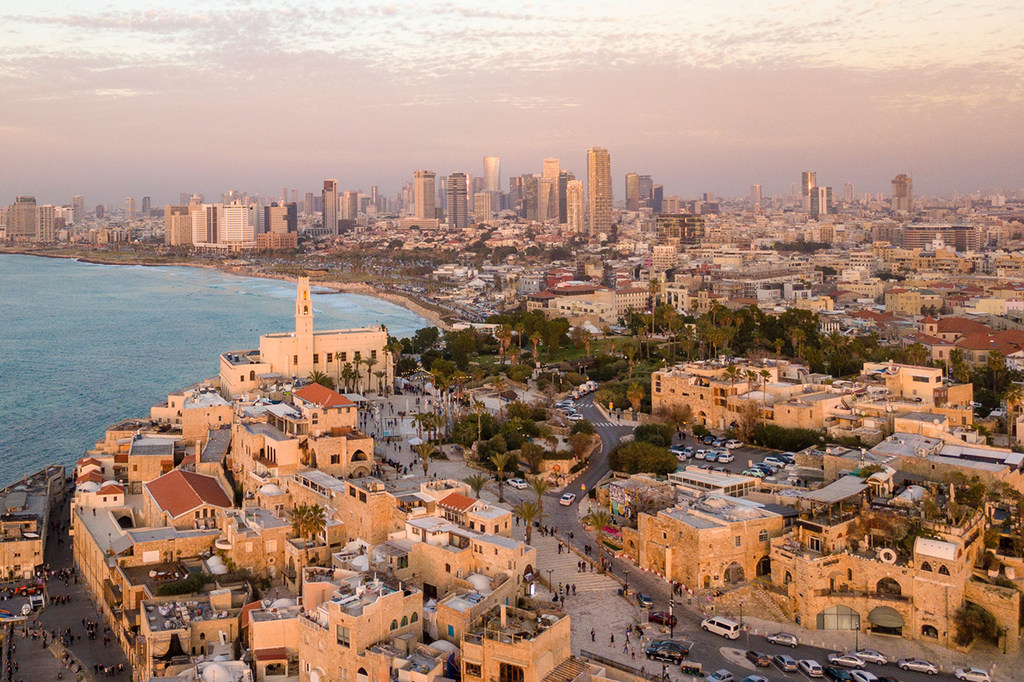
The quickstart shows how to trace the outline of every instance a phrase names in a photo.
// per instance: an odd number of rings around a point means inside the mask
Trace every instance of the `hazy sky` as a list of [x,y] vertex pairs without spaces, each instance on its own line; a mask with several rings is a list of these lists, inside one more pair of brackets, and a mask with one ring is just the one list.
[[625,172],[649,172],[668,194],[745,194],[750,183],[762,183],[766,194],[787,193],[801,170],[817,170],[819,184],[886,192],[895,173],[914,171],[916,194],[1024,187],[1024,4],[1018,0],[791,1],[723,0],[527,2],[502,0],[297,2],[292,0],[201,2],[0,1],[0,203],[33,193],[43,202],[62,203],[83,192],[89,205],[151,195],[155,205],[177,200],[179,190],[217,194],[231,188],[275,194],[282,185],[317,192],[324,177],[336,177],[342,189],[396,191],[416,168],[481,173],[483,155],[500,155],[504,188],[510,174],[541,171],[541,158],[557,155],[568,170],[585,175],[585,148],[602,145],[610,150],[616,199],[622,199]]

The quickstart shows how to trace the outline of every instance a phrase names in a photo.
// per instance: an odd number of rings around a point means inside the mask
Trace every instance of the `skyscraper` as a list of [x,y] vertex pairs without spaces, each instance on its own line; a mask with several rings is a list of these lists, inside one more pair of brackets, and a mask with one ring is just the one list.
[[543,161],[542,177],[548,179],[554,180],[557,179],[560,169],[560,160],[557,158],[545,158]]
[[897,212],[910,212],[913,208],[913,179],[906,174],[902,173],[894,178],[891,183],[892,187],[891,206],[892,211]]
[[150,213],[151,209],[151,197],[147,196],[142,197],[141,213],[143,217],[148,217]]
[[810,211],[811,192],[817,186],[816,177],[816,172],[806,171],[801,174],[801,195],[804,211]]
[[762,213],[762,185],[758,184],[750,185],[750,199],[752,207],[755,213]]
[[72,199],[72,207],[73,209],[72,220],[76,225],[83,224],[85,217],[85,206],[84,195],[75,195]]
[[56,214],[55,207],[51,205],[38,206],[35,236],[36,241],[43,242],[52,242],[56,240],[56,232],[55,228],[56,218]]
[[484,172],[484,190],[490,192],[501,192],[500,162],[500,157],[494,156],[487,156],[483,158]]
[[475,195],[474,200],[474,216],[477,223],[492,219],[492,211],[491,200],[492,194],[489,192],[480,192]]
[[653,181],[650,175],[639,175],[638,180],[638,185],[640,204],[641,207],[645,206],[653,208],[652,204],[653,190]]
[[425,220],[432,220],[436,218],[436,202],[435,175],[433,171],[419,170],[414,172],[414,209],[413,214],[415,218]]
[[558,179],[557,189],[558,197],[558,224],[565,224],[567,221],[567,190],[568,182],[575,179],[574,176],[566,171],[560,171]]
[[134,219],[136,215],[136,203],[134,198],[130,197],[125,199],[125,214],[128,219]]
[[327,230],[328,234],[334,235],[338,235],[338,197],[337,180],[333,179],[325,179],[323,184],[322,201],[322,217],[323,227]]
[[164,205],[164,244],[174,246],[192,244],[191,218],[189,214],[189,207],[185,205]]
[[567,180],[566,187],[566,230],[571,233],[576,234],[583,234],[585,226],[584,217],[585,213],[584,208],[584,186],[582,181],[573,179],[574,180]]
[[854,188],[854,184],[851,182],[846,182],[844,186],[844,201],[851,204],[854,202],[855,193]]
[[809,201],[809,211],[812,218],[817,218],[821,216],[833,213],[832,202],[832,187],[815,187],[810,190]]
[[254,226],[250,222],[248,207],[244,203],[236,202],[229,205],[217,206],[220,211],[220,218],[217,243],[232,245],[251,245],[255,240]]
[[606,148],[595,147],[588,150],[587,155],[587,174],[588,212],[588,231],[590,235],[609,232],[611,227],[612,186],[610,160],[610,156]]
[[276,203],[270,206],[264,207],[264,221],[265,231],[274,234],[297,233],[297,206],[294,202],[285,204]]
[[356,220],[358,213],[358,201],[359,193],[356,191],[345,191],[342,196],[340,215],[341,219],[346,220]]
[[655,214],[661,213],[663,208],[664,190],[663,185],[657,184],[652,186],[651,201],[651,205]]
[[638,211],[640,206],[639,178],[639,174],[635,172],[626,173],[625,181],[626,211]]
[[447,185],[448,225],[460,229],[468,228],[468,209],[467,200],[468,196],[467,183],[467,176],[463,173],[457,172],[449,175]]
[[535,175],[530,174],[522,176],[523,182],[523,195],[522,199],[523,213],[523,217],[529,221],[540,221],[540,192],[541,178]]
[[312,192],[306,192],[305,197],[303,211],[305,214],[310,215],[314,212],[314,196]]
[[508,209],[513,211],[521,217],[525,217],[525,209],[523,204],[523,200],[525,195],[525,176],[520,175],[511,177],[509,179]]

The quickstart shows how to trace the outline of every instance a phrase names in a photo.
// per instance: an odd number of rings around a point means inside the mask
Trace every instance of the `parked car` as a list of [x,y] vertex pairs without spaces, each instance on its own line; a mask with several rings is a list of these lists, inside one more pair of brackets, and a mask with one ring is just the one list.
[[848,668],[863,668],[865,665],[865,661],[853,654],[849,653],[830,653],[827,657],[828,662],[832,664]]
[[688,656],[692,643],[688,642],[681,642],[673,640],[655,640],[646,648],[645,653],[648,659],[654,659],[668,662],[678,664]]
[[693,458],[699,460],[704,460],[707,454],[707,450],[701,448],[694,451]]
[[888,663],[887,657],[879,652],[869,649],[863,649],[854,653],[865,662],[884,665]]
[[719,452],[711,451],[706,452],[704,459],[709,462],[716,462],[720,456]]
[[528,485],[527,481],[521,478],[512,478],[507,481],[508,485],[517,489],[522,490],[527,489]]
[[776,453],[774,456],[780,459],[788,464],[795,464],[795,454],[790,452],[785,453]]
[[720,448],[724,447],[728,440],[724,438],[719,437],[714,440],[713,443],[714,446]]
[[683,452],[688,458],[693,456],[693,455],[695,451],[693,447],[689,446],[683,448]]
[[730,463],[735,461],[735,456],[728,452],[724,452],[726,453],[719,454],[717,458],[717,462],[722,463]]
[[743,447],[743,443],[740,441],[735,439],[731,439],[725,442],[725,447],[730,450],[737,449]]
[[839,667],[832,665],[827,665],[823,667],[823,673],[826,678],[835,682],[853,682],[851,672]]
[[644,608],[649,609],[653,607],[653,600],[651,596],[645,593],[637,593],[637,600],[640,605]]
[[770,682],[768,678],[758,675],[749,675],[741,680],[741,682]]
[[669,449],[671,453],[672,453],[678,456],[686,454],[686,447],[679,445],[672,445]]
[[658,611],[656,612],[652,612],[649,616],[649,621],[653,623],[657,623],[668,626],[672,626],[676,624],[677,620],[675,616],[667,612]]
[[733,682],[734,676],[728,670],[720,669],[704,677],[705,682]]
[[798,663],[799,670],[809,677],[822,677],[824,673],[821,665],[816,661],[812,659],[801,659]]
[[798,667],[796,659],[784,654],[780,654],[773,657],[773,664],[780,670],[784,672],[792,672],[797,671]]
[[750,650],[745,652],[745,657],[757,667],[767,667],[771,665],[771,657],[766,653]]
[[968,682],[991,682],[991,679],[987,671],[979,668],[975,668],[957,668],[954,672],[955,677],[960,680],[964,680]]
[[937,666],[927,661],[920,659],[900,659],[897,663],[899,669],[926,673],[931,675],[935,675],[939,672]]
[[729,619],[715,615],[714,617],[708,618],[701,622],[701,628],[705,631],[714,633],[729,639],[737,639],[740,634],[740,627],[738,623]]
[[879,678],[870,672],[862,670],[852,670],[851,675],[854,682],[879,682]]
[[578,413],[574,413],[567,416],[568,421],[572,421],[574,422],[581,421],[585,418],[580,414]]
[[773,644],[783,646],[788,646],[795,649],[799,644],[798,637],[790,633],[778,632],[767,636],[767,641]]
[[742,475],[750,476],[758,478],[766,478],[769,474],[765,471],[761,469],[755,468],[749,468],[742,471]]
[[784,468],[788,463],[784,461],[775,456],[769,456],[764,458],[763,463],[764,463],[777,468]]
[[569,506],[576,500],[576,495],[572,493],[565,493],[560,497],[559,501],[560,505],[565,506]]
[[715,441],[715,436],[711,435],[712,434],[707,434],[700,439],[700,443],[701,442],[706,445],[710,445]]

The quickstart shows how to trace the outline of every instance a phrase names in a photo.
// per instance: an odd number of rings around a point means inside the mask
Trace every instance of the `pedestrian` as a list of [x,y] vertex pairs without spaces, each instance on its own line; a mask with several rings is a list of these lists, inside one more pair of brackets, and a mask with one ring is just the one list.
[[609,646],[614,646],[615,641],[614,638],[614,633],[610,633],[610,637]]
[[590,634],[592,642],[595,642],[596,640],[596,633],[594,629],[592,627]]

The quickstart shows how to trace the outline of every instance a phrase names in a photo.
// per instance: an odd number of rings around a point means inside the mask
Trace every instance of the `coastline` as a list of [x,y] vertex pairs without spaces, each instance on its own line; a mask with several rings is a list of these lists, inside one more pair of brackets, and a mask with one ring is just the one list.
[[[268,273],[250,270],[242,267],[219,264],[203,264],[185,261],[154,262],[145,258],[136,257],[122,260],[99,258],[89,255],[50,253],[5,248],[0,250],[0,254],[20,255],[58,259],[75,260],[84,263],[106,265],[157,267],[190,267],[216,270],[227,275],[295,282],[296,278],[290,275]],[[332,293],[348,293],[374,297],[402,307],[424,318],[427,322],[443,331],[449,331],[451,326],[440,312],[424,305],[409,296],[395,292],[383,291],[365,283],[348,283],[313,279],[310,283],[317,287],[332,289]]]

